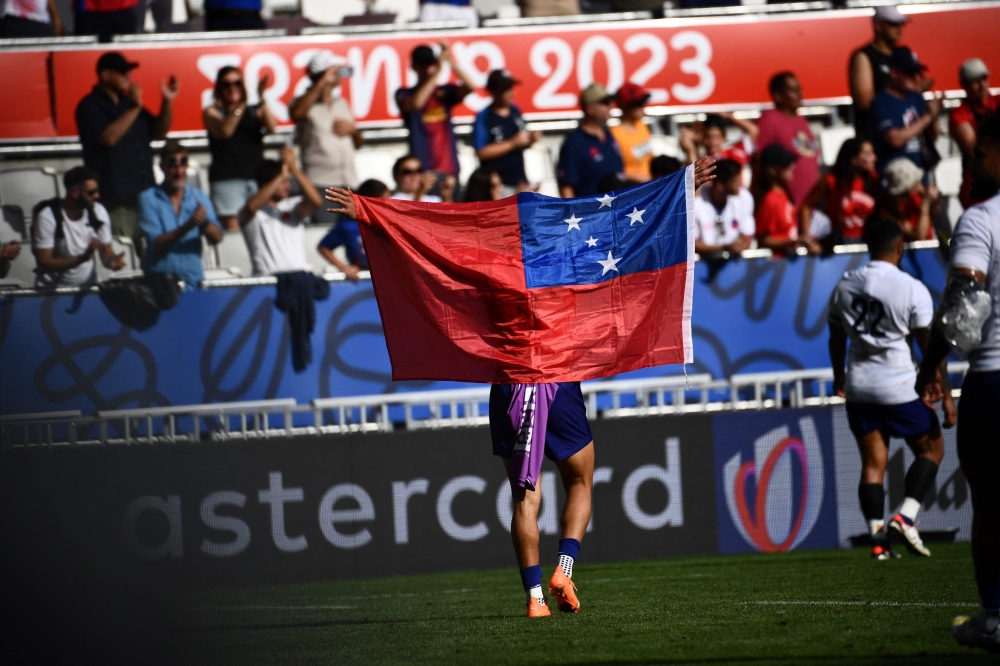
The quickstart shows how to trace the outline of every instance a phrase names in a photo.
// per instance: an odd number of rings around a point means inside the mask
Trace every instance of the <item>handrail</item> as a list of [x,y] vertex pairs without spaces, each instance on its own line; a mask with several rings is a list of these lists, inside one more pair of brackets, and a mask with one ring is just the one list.
[[120,35],[114,35],[111,40],[115,43],[147,43],[166,42],[170,43],[186,41],[223,41],[269,39],[288,36],[288,30],[284,28],[271,28],[271,29],[228,31],[181,32],[159,33],[143,33]]
[[28,413],[4,415],[0,415],[0,422],[13,422],[48,421],[65,418],[81,416],[82,412],[78,409],[60,411]]

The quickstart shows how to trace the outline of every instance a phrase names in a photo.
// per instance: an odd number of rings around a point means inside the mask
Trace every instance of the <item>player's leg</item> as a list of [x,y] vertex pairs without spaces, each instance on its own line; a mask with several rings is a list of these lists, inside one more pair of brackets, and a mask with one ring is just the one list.
[[972,548],[976,581],[981,601],[981,611],[976,616],[956,618],[952,627],[953,634],[961,644],[986,648],[992,651],[1000,651],[1000,485],[996,482],[1000,470],[1000,449],[997,445],[997,434],[1000,430],[1000,372],[986,373],[971,373],[966,377],[960,402],[957,434],[959,459],[971,491],[973,509]]
[[532,617],[549,615],[542,589],[542,575],[539,556],[539,534],[537,519],[541,501],[542,483],[540,477],[534,490],[527,490],[517,484],[517,471],[511,471],[511,460],[507,457],[504,462],[511,488],[512,498],[512,515],[510,529],[523,587],[527,596],[528,616]]
[[566,494],[566,499],[561,516],[561,534],[557,565],[549,584],[550,593],[555,597],[559,608],[565,612],[578,612],[580,606],[572,579],[574,563],[579,553],[592,511],[592,496],[594,465],[594,446],[592,440],[582,449],[568,458],[556,462]]
[[901,417],[909,411],[913,414],[905,416],[907,420],[905,424],[895,423],[894,427],[901,432],[905,430],[920,431],[930,426],[929,430],[918,436],[906,436],[906,442],[916,457],[905,477],[905,498],[898,511],[889,521],[889,531],[903,538],[913,553],[930,557],[930,551],[923,543],[915,524],[916,518],[927,494],[933,487],[944,450],[943,435],[936,414],[919,401],[898,407],[897,413]]
[[891,548],[884,529],[884,506],[885,502],[884,475],[888,460],[888,439],[881,431],[880,408],[883,406],[847,402],[846,406],[849,424],[857,442],[862,461],[862,467],[858,493],[861,510],[874,543],[871,557],[881,560],[891,559],[899,556]]

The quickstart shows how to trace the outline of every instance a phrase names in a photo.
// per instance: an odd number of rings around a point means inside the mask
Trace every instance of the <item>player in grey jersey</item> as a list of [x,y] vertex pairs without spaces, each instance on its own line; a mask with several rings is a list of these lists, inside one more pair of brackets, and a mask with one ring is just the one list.
[[[933,485],[943,454],[943,437],[935,411],[924,404],[915,391],[916,370],[911,349],[911,336],[923,349],[927,342],[933,311],[931,295],[923,284],[898,268],[904,251],[902,228],[894,221],[880,221],[869,225],[865,235],[872,261],[865,266],[845,274],[831,296],[829,311],[830,337],[829,348],[834,374],[834,391],[845,398],[848,421],[860,449],[863,466],[858,495],[873,541],[872,558],[883,560],[898,557],[888,541],[888,532],[901,536],[914,554],[931,556],[914,524],[925,496]],[[903,438],[916,457],[905,477],[905,499],[886,527],[884,520],[885,491],[883,486],[890,436]],[[955,425],[955,405],[949,395],[945,404],[945,428]],[[851,340],[846,375],[843,367],[847,341]]]
[[952,627],[953,636],[962,644],[1000,652],[1000,484],[996,481],[1000,472],[1000,115],[993,115],[979,125],[972,169],[972,199],[985,201],[968,209],[959,220],[951,244],[950,279],[935,319],[930,342],[917,382],[917,390],[927,404],[939,400],[944,393],[937,363],[954,347],[960,352],[968,351],[970,367],[963,384],[958,417],[957,448],[962,470],[968,480],[973,504],[972,546],[975,575],[981,601],[981,612],[974,616],[955,618]]

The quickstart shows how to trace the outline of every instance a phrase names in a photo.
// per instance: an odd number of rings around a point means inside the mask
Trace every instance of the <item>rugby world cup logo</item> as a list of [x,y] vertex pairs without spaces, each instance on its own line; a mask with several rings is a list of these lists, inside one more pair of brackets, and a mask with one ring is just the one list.
[[824,490],[824,471],[819,437],[812,417],[802,417],[798,422],[802,438],[791,436],[787,426],[776,427],[753,441],[754,459],[743,461],[739,452],[724,464],[723,473],[726,504],[733,523],[745,541],[760,552],[784,552],[795,548],[810,534],[820,514]]

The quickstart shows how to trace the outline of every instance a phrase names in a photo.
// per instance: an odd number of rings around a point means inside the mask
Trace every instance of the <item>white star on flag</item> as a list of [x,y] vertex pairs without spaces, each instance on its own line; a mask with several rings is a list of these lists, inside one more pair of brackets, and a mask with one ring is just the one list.
[[611,250],[609,252],[606,260],[598,260],[597,264],[598,263],[603,266],[602,276],[610,270],[618,271],[616,265],[622,258],[613,258]]
[[582,218],[576,218],[575,214],[571,214],[571,218],[563,220],[569,225],[567,231],[567,232],[575,228],[575,229],[580,230],[579,224],[582,220]]
[[642,215],[647,211],[643,210],[638,210],[637,207],[634,207],[632,213],[627,214],[631,221],[630,226],[637,222],[643,225]]
[[597,239],[596,239],[591,236],[587,241],[585,241],[586,245],[589,247],[595,247],[597,243]]
[[605,206],[611,207],[611,202],[618,197],[613,197],[608,194],[603,195],[605,196],[596,199],[600,204],[599,209]]

